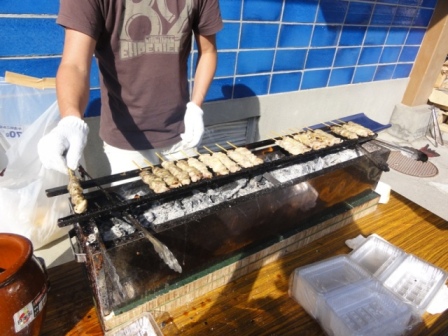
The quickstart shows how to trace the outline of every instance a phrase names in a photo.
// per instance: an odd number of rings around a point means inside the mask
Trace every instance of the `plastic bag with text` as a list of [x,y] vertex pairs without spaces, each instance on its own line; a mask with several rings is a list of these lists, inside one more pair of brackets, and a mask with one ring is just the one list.
[[71,214],[67,194],[50,198],[46,196],[45,190],[54,187],[67,184],[68,176],[58,172],[44,168],[39,159],[37,151],[37,144],[41,137],[55,127],[60,118],[57,104],[55,101],[51,106],[29,125],[18,140],[12,144],[6,152],[7,164],[4,174],[0,178],[0,231],[19,234],[28,238],[32,241],[34,249],[41,247],[63,236],[68,232],[68,228],[58,228],[57,219]]

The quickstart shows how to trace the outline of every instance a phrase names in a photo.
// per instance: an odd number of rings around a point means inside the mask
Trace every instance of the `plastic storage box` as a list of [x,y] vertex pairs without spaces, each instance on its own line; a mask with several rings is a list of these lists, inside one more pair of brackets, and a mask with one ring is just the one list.
[[404,301],[413,306],[416,311],[421,315],[423,314],[431,301],[445,283],[448,277],[448,273],[443,270],[428,263],[413,255],[408,255],[404,260],[383,282],[384,286],[396,293]]
[[342,255],[334,257],[306,266],[297,269],[292,273],[290,288],[290,296],[294,298],[312,317],[317,318],[321,310],[325,310],[325,296],[335,290],[354,283],[358,283],[372,278],[367,271],[366,271],[346,255]]
[[390,335],[400,335],[412,324],[413,314],[412,308],[391,292],[386,289],[377,279],[359,284],[353,284],[336,291],[327,297],[326,302],[327,309],[319,318],[322,326],[329,335],[340,336],[363,335],[363,336]]
[[350,258],[354,260],[374,276],[381,280],[397,267],[404,259],[407,255],[403,250],[388,242],[377,235],[370,235],[363,243],[349,254]]

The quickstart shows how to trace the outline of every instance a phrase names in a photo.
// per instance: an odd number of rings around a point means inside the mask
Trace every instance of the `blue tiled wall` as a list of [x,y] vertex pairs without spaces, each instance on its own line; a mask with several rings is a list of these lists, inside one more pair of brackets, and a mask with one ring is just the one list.
[[[342,0],[219,0],[225,27],[217,36],[219,52],[218,67],[214,81],[207,96],[208,101],[222,100],[352,84],[408,77],[438,0],[364,0],[360,1]],[[0,5],[0,77],[7,70],[39,77],[55,77],[62,50],[63,30],[55,24],[59,0],[20,0],[1,0]],[[98,115],[98,70],[94,67],[91,78],[92,94],[88,116]],[[196,52],[190,63],[190,79],[197,58]]]

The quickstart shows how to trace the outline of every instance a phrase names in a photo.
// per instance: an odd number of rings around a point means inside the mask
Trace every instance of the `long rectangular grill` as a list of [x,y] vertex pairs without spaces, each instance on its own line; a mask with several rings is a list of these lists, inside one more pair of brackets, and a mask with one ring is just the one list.
[[[298,231],[311,227],[318,218],[346,210],[342,204],[346,200],[368,194],[379,179],[382,171],[372,163],[370,156],[362,155],[359,146],[370,147],[377,157],[386,161],[389,152],[372,144],[376,135],[352,140],[345,139],[340,144],[299,155],[292,155],[276,145],[273,139],[253,143],[245,146],[264,160],[263,164],[226,175],[205,179],[159,194],[154,193],[138,178],[140,169],[81,182],[89,205],[87,213],[75,214],[59,219],[58,226],[75,225],[70,235],[77,238],[80,251],[84,256],[100,318],[105,320],[111,312],[118,315],[145,301],[153,299],[172,285],[186,283],[208,268],[238,255],[246,255],[271,242]],[[166,245],[177,258],[184,271],[180,275],[167,267],[154,251],[153,246],[141,233],[123,218],[123,212],[132,214],[160,240]],[[191,210],[163,220],[153,216],[157,210],[172,212],[175,204],[189,201]],[[112,204],[96,186],[123,180],[125,183],[105,189],[111,193],[122,198],[121,202]],[[195,198],[211,194],[233,196],[205,206],[196,204]],[[67,186],[46,190],[49,197],[67,193]],[[338,161],[332,158],[346,154],[346,158]],[[120,232],[113,231],[119,226]]]

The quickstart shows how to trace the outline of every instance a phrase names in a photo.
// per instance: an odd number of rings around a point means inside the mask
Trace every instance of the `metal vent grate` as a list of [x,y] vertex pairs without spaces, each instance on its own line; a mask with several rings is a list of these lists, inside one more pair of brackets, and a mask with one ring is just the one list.
[[438,170],[436,166],[430,162],[426,162],[416,161],[403,155],[398,151],[392,151],[388,159],[388,163],[390,168],[407,175],[418,177],[432,177],[438,174]]

